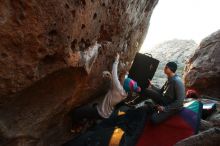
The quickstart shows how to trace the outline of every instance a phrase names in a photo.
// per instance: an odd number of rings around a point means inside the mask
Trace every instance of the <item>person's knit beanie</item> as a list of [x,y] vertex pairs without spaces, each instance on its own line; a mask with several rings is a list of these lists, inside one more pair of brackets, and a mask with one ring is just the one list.
[[165,65],[174,73],[175,73],[177,69],[177,64],[174,62],[169,62]]

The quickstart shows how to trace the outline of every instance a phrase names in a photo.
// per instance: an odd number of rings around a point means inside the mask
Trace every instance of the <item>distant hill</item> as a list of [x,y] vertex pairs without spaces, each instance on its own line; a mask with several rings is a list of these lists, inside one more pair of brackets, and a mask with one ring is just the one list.
[[152,81],[154,84],[160,87],[163,85],[166,80],[166,76],[163,71],[164,67],[165,66],[167,62],[172,61],[176,62],[178,66],[177,74],[181,76],[182,78],[183,70],[185,65],[185,61],[190,58],[190,56],[194,54],[193,52],[194,52],[198,45],[197,45],[195,41],[191,40],[183,40],[173,39],[175,40],[170,40],[157,45],[149,51],[147,53],[153,54],[152,55],[152,56],[160,61],[159,67],[158,68]]

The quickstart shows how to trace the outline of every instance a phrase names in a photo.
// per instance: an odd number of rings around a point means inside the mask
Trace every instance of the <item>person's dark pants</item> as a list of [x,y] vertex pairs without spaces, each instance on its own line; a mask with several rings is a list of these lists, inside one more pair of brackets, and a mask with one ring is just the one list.
[[[166,106],[170,104],[171,103],[173,102],[169,100],[160,93],[158,91],[151,89],[146,89],[142,95],[144,98],[148,98],[152,99],[155,103],[162,106]],[[160,112],[156,111],[152,113],[151,119],[154,124],[158,124],[164,121],[170,117],[171,116],[177,113],[179,111],[173,110],[169,110],[171,111],[166,111]]]
[[168,104],[169,102],[162,94],[155,90],[151,89],[147,89],[149,88],[145,89],[144,93],[141,95],[145,98],[149,98],[153,100],[156,104],[163,105],[164,106]]

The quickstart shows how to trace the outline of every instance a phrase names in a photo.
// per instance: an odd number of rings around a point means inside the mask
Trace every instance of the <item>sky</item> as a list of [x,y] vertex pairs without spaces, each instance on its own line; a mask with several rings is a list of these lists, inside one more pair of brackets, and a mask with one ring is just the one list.
[[165,41],[175,39],[180,39],[195,40],[199,44],[203,38],[216,31],[220,28],[220,0],[159,0],[159,1],[153,12],[152,17],[151,15],[150,25],[147,36],[141,48],[140,52],[146,52],[152,48],[156,45]]

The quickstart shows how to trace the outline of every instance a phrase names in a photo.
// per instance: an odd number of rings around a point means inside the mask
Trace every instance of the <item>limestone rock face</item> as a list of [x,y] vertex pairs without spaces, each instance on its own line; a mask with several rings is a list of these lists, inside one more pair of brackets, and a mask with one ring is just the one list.
[[184,70],[184,78],[185,84],[187,88],[193,88],[197,90],[200,94],[202,94],[215,97],[220,98],[220,46],[220,30],[205,38],[202,42],[201,42],[194,55],[189,60],[186,64],[186,66]]
[[153,9],[159,0],[140,0],[136,1],[130,0],[45,0],[31,0],[27,1],[19,0],[2,0],[0,3],[0,145],[15,146],[21,145],[24,146],[37,146],[59,145],[70,137],[70,122],[68,112],[73,108],[94,99],[99,96],[104,94],[106,90],[105,82],[102,81],[101,74],[103,70],[110,70],[116,53],[120,51],[122,63],[128,63],[132,61],[136,52],[138,51],[147,33],[150,19]]

